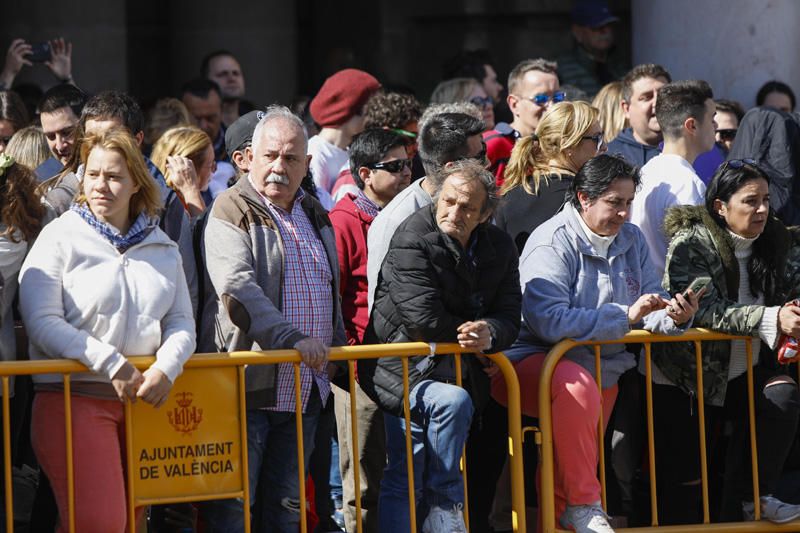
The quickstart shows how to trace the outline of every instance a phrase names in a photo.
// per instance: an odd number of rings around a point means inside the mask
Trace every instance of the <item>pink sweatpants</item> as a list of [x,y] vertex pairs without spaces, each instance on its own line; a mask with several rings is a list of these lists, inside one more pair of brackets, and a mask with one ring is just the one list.
[[[601,394],[593,377],[585,368],[571,361],[564,359],[557,364],[552,380],[551,391],[554,449],[554,469],[556,520],[564,512],[567,502],[571,505],[589,504],[601,500],[601,489],[597,474],[598,457],[597,432],[602,401],[605,428],[617,397],[617,385],[604,389]],[[546,354],[539,353],[529,356],[515,364],[520,384],[522,412],[527,416],[539,417],[538,390],[542,367]],[[507,391],[502,375],[497,374],[492,384],[492,394],[495,400],[506,405]]]
[[[125,473],[125,432],[123,403],[113,400],[105,400],[73,395],[71,400],[72,410],[73,451],[75,498],[75,520],[76,530],[82,533],[121,533],[126,530],[127,516]],[[37,392],[32,409],[32,445],[38,459],[52,486],[59,512],[59,532],[68,532],[68,510],[64,397],[62,393],[50,392]]]

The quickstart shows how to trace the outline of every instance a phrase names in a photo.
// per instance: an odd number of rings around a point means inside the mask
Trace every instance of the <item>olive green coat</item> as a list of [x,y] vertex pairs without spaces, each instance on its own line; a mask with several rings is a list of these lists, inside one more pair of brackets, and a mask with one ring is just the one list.
[[[753,256],[749,262],[750,279],[767,279],[763,305],[747,305],[738,303],[739,268],[729,233],[714,221],[704,206],[682,206],[670,209],[666,215],[663,228],[670,241],[666,262],[663,286],[671,295],[685,290],[697,276],[710,276],[712,281],[701,301],[693,322],[694,327],[709,328],[720,332],[757,337],[765,306],[781,305],[798,294],[800,278],[800,234],[797,228],[787,228],[775,217],[769,219],[764,231],[754,245]],[[696,360],[693,342],[654,344],[652,350],[653,360],[665,376],[690,395],[697,395]],[[730,360],[730,341],[708,341],[702,343],[703,384],[706,404],[719,405],[724,404]],[[775,355],[762,343],[761,361],[768,365],[775,361]],[[752,270],[759,262],[768,275],[755,277]]]

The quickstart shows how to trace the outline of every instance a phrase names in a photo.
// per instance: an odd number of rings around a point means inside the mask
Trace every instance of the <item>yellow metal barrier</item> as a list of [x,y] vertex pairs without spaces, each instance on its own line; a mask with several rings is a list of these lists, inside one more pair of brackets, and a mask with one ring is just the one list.
[[[704,401],[701,341],[744,340],[746,347],[748,390],[748,405],[754,502],[759,500],[752,359],[752,341],[750,337],[729,335],[698,328],[677,336],[658,335],[639,330],[633,331],[621,339],[602,341],[577,341],[567,339],[560,342],[550,350],[543,365],[539,387],[539,419],[542,442],[541,455],[541,483],[539,516],[541,517],[544,533],[563,532],[556,525],[555,507],[552,411],[544,406],[551,405],[551,380],[557,364],[568,351],[578,346],[593,346],[595,351],[596,377],[598,388],[602,388],[600,369],[600,345],[633,343],[644,344],[646,394],[647,436],[649,459],[651,508],[651,527],[617,529],[615,531],[681,533],[786,531],[800,531],[800,520],[780,525],[760,520],[760,507],[755,505],[755,522],[710,523]],[[697,367],[699,434],[699,442],[703,508],[703,524],[666,526],[658,526],[652,387],[651,345],[658,342],[694,342]],[[603,429],[603,415],[601,406],[598,436],[602,505],[606,508],[606,494]]]
[[[126,402],[128,521],[130,533],[136,533],[135,515],[136,506],[226,498],[243,498],[246,532],[250,530],[246,435],[244,380],[244,368],[248,365],[287,363],[293,364],[296,398],[297,450],[299,467],[300,509],[306,509],[304,460],[302,429],[302,405],[300,399],[300,356],[296,350],[276,350],[267,352],[236,352],[224,354],[196,354],[185,364],[184,369],[237,367],[239,386],[239,417],[241,426],[242,474],[244,482],[241,491],[209,495],[199,498],[193,496],[161,498],[136,499],[133,481],[133,419],[130,402]],[[9,408],[9,376],[45,374],[64,374],[65,422],[69,515],[66,519],[70,533],[75,531],[75,513],[74,476],[72,459],[71,388],[70,375],[87,371],[86,367],[73,360],[47,360],[38,361],[0,362],[0,375],[2,382],[3,443],[6,525],[7,531],[13,531],[13,508]],[[521,415],[519,385],[513,366],[502,353],[488,356],[500,370],[506,382],[508,393],[509,462],[511,475],[513,532],[525,532],[526,526],[523,476]],[[330,361],[347,361],[350,387],[354,389],[355,382],[354,361],[386,357],[403,357],[404,396],[406,428],[410,428],[408,401],[408,357],[434,354],[456,354],[456,368],[460,369],[460,354],[465,351],[457,344],[402,343],[386,345],[373,345],[331,348]],[[414,479],[410,432],[406,430],[406,447],[409,475],[409,502],[412,530],[415,531]],[[358,461],[354,460],[356,511],[359,533],[362,528]],[[148,368],[156,359],[151,356],[135,356],[127,359],[141,370]],[[352,424],[353,457],[358,458],[357,424]],[[351,394],[351,417],[356,420],[356,395]],[[301,532],[308,531],[305,512],[300,512]],[[464,480],[466,486],[466,465],[463,456]]]

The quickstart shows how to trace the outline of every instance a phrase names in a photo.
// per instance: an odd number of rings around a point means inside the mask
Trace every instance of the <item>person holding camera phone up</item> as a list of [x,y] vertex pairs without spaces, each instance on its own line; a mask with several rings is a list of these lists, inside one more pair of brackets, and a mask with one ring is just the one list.
[[3,69],[0,73],[0,90],[11,88],[16,77],[24,66],[31,66],[35,63],[42,63],[48,67],[59,82],[75,84],[72,78],[72,66],[71,62],[72,44],[60,37],[56,39],[40,43],[30,43],[23,39],[19,38],[13,40],[8,49]]

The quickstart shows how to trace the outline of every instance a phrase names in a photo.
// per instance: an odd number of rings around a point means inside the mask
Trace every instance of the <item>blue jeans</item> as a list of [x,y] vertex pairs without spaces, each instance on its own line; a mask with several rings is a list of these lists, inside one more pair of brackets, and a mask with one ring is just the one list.
[[[430,380],[423,380],[412,389],[409,395],[414,476],[415,499],[418,506],[418,516],[423,516],[419,511],[420,503],[424,503],[424,507],[438,506],[447,508],[464,501],[463,481],[459,469],[459,463],[464,445],[468,435],[474,408],[468,393],[459,387]],[[381,483],[379,502],[380,529],[382,533],[407,533],[410,528],[404,418],[385,414],[386,443],[388,460]]]
[[[296,533],[299,529],[300,517],[296,425],[295,412],[277,412],[260,409],[247,409],[247,433],[249,484],[251,504],[251,532]],[[213,501],[203,505],[203,516],[208,533],[240,533],[244,531],[243,501],[239,499]],[[303,417],[304,468],[307,475],[309,459],[314,447],[314,436],[321,409],[321,402],[318,389],[314,386]]]

